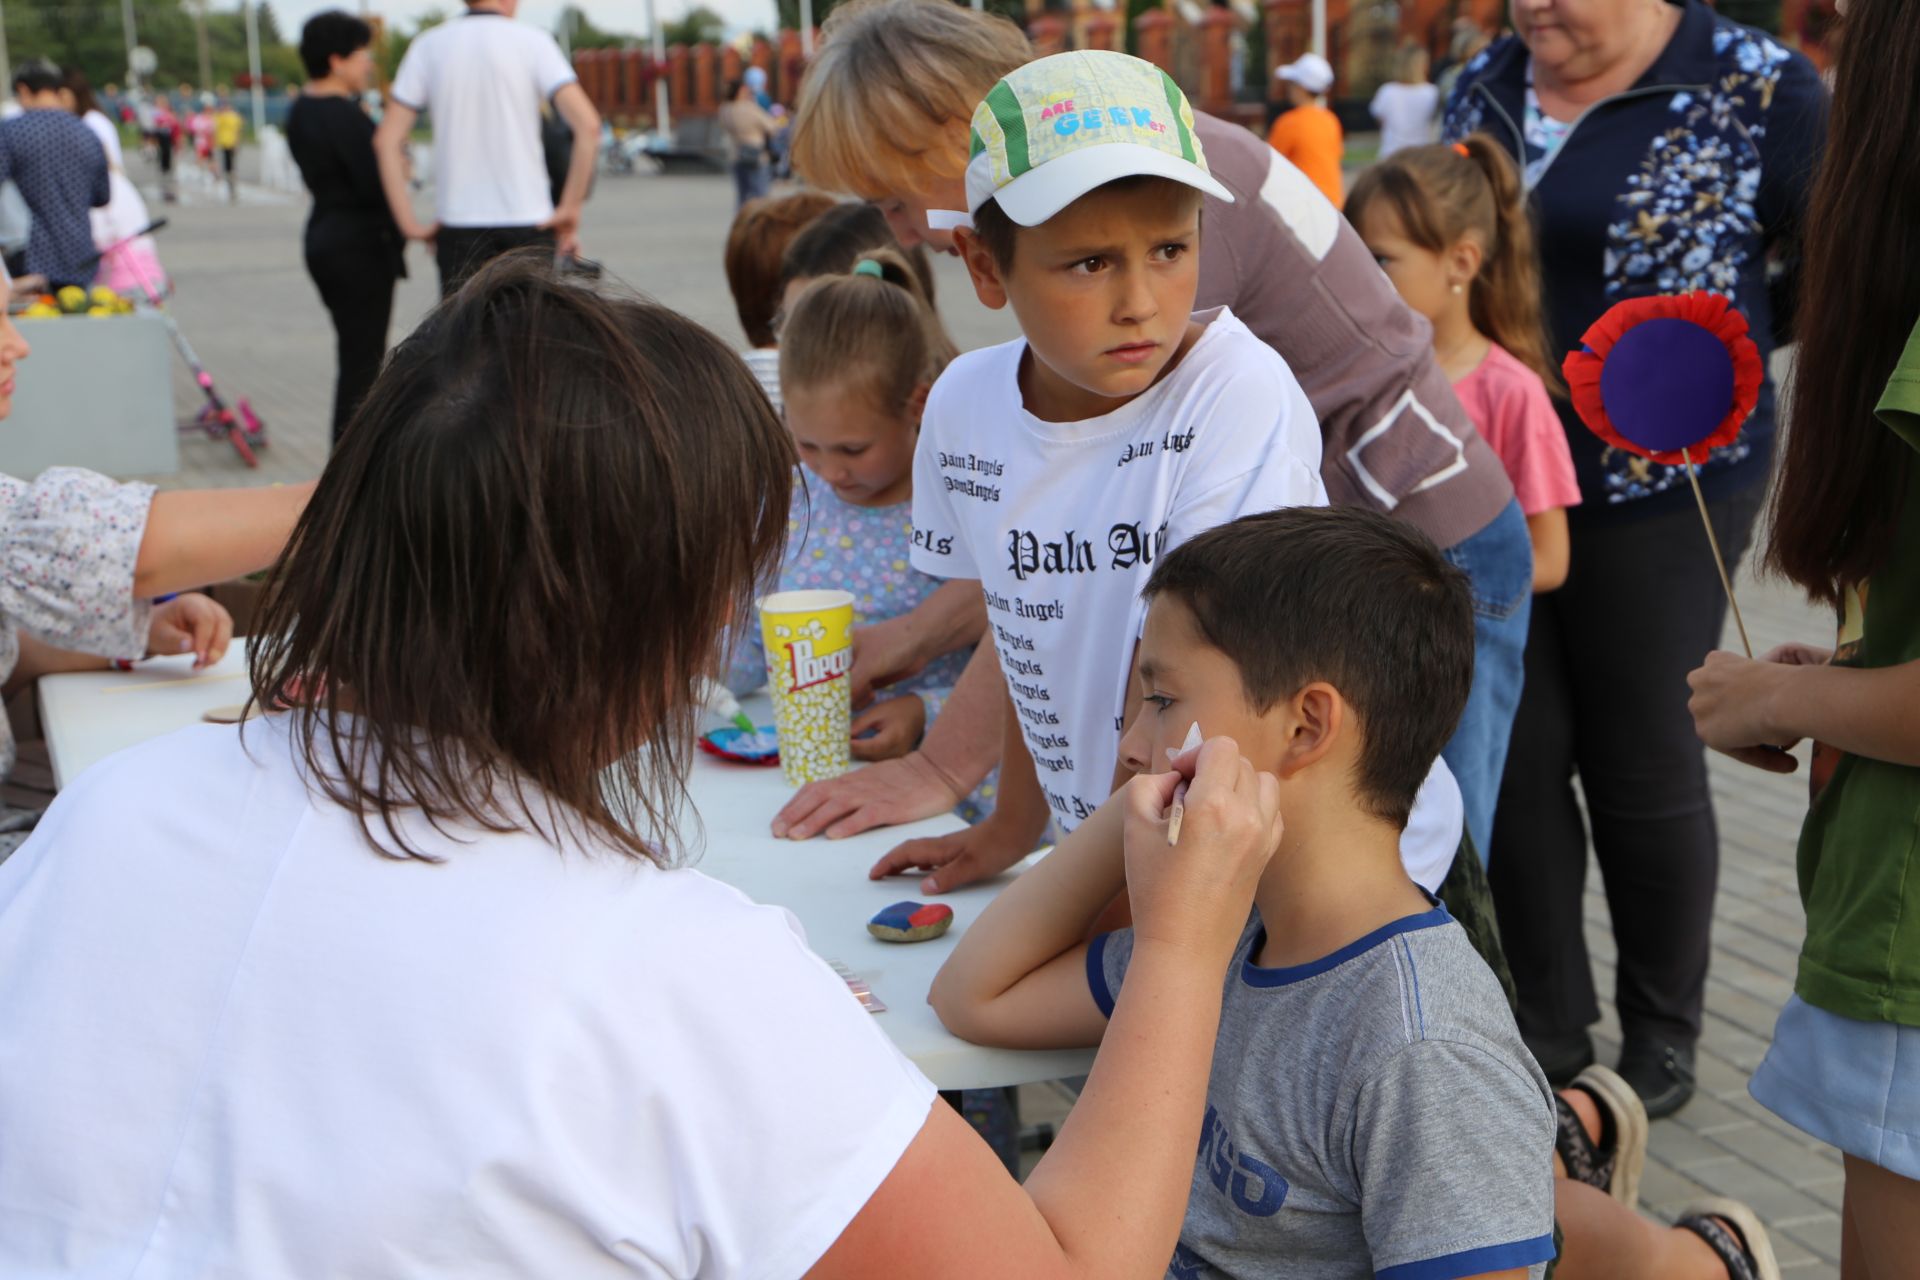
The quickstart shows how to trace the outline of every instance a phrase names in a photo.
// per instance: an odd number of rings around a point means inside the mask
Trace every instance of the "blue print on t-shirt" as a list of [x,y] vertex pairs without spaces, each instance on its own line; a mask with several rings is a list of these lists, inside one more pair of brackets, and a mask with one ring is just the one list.
[[1237,1149],[1213,1106],[1209,1105],[1204,1121],[1199,1150],[1201,1161],[1215,1187],[1227,1196],[1238,1210],[1255,1217],[1270,1217],[1281,1208],[1288,1190],[1287,1180],[1270,1166]]

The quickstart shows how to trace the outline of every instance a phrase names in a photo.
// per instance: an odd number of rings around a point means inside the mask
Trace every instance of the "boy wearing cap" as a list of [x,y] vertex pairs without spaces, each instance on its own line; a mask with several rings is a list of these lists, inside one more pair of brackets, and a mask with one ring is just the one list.
[[1337,116],[1325,104],[1325,95],[1334,82],[1334,71],[1322,56],[1309,52],[1274,73],[1282,85],[1287,108],[1273,121],[1268,140],[1273,148],[1303,172],[1337,208],[1344,202],[1342,163],[1344,152],[1344,134]]
[[1285,362],[1224,308],[1195,315],[1202,193],[1232,199],[1208,171],[1182,91],[1154,65],[1119,53],[1079,51],[1033,61],[997,83],[974,113],[967,214],[946,214],[982,302],[1014,310],[1024,338],[959,356],[938,379],[927,400],[914,467],[913,567],[940,577],[980,580],[1013,711],[1004,721],[1002,803],[1043,801],[1058,827],[1070,831],[1112,793],[1135,646],[1144,616],[1139,593],[1159,556],[1193,535],[1247,513],[1327,501],[1319,476],[1320,438],[1316,416]]
[[[952,228],[982,303],[1015,312],[1022,339],[959,356],[931,388],[915,458],[912,565],[936,576],[980,581],[1011,711],[1002,717],[1002,774],[997,804],[1018,813],[1043,810],[1067,833],[1103,803],[1121,779],[1118,742],[1130,719],[1133,658],[1145,616],[1140,592],[1159,557],[1196,534],[1249,513],[1325,504],[1318,419],[1286,363],[1224,306],[1195,314],[1202,195],[1234,199],[1210,174],[1186,96],[1159,67],[1117,52],[1078,51],[1033,61],[998,82],[973,114],[966,211],[931,214]],[[1437,758],[1401,847],[1408,875],[1431,890],[1444,880],[1460,842],[1460,790]],[[951,858],[940,839],[902,844],[872,869],[877,877]]]

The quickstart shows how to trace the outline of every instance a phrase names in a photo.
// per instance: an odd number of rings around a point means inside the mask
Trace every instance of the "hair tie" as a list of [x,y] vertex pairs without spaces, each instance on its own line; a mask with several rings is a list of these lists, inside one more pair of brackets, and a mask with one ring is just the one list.
[[1456,142],[1452,144],[1452,148],[1456,154],[1463,158],[1471,159],[1471,152],[1467,145],[1463,142]]
[[884,272],[880,263],[870,259],[865,259],[857,263],[853,270],[853,275],[868,276],[879,279],[884,279]]

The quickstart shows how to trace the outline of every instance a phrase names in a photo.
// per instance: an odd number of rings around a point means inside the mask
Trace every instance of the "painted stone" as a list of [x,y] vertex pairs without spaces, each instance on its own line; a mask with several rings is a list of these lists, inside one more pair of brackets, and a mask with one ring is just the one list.
[[954,917],[951,907],[944,904],[931,904],[912,901],[904,901],[887,906],[868,921],[867,929],[873,936],[884,941],[902,943],[926,941],[943,935],[950,927]]

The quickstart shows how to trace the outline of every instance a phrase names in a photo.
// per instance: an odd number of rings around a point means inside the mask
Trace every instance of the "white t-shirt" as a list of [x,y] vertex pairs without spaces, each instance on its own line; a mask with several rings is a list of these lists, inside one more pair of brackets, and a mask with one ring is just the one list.
[[1434,122],[1439,104],[1438,87],[1430,83],[1412,84],[1392,81],[1380,86],[1370,105],[1370,114],[1382,125],[1378,157],[1383,158],[1402,148],[1427,144],[1434,140]]
[[1069,423],[1048,423],[1027,412],[1019,385],[1024,339],[964,354],[949,365],[929,394],[915,457],[912,564],[936,576],[981,580],[997,655],[1056,824],[1069,832],[1111,793],[1134,645],[1146,616],[1140,593],[1160,555],[1199,533],[1248,514],[1327,501],[1319,475],[1321,440],[1317,418],[1285,361],[1222,307],[1196,316],[1207,328],[1176,367],[1151,388],[1106,416]]
[[[992,634],[1013,705],[1056,825],[1069,832],[1110,795],[1127,701],[1131,656],[1147,611],[1139,596],[1159,556],[1199,533],[1245,515],[1293,506],[1325,505],[1318,420],[1285,361],[1224,307],[1194,316],[1207,330],[1170,374],[1110,415],[1071,423],[1048,423],[1026,411],[1017,377],[1027,347],[1023,339],[962,355],[940,376],[928,398],[915,457],[912,564],[936,576],[981,580]],[[1463,806],[1456,782],[1437,759],[1401,841],[1409,876],[1435,890],[1452,864],[1461,837]]]
[[0,869],[0,1276],[261,1279],[269,1277],[796,1277],[811,1267],[861,1209],[924,1124],[935,1091],[805,944],[793,919],[690,869],[665,870],[577,842],[410,824],[411,838],[440,863],[379,858],[346,811],[307,792],[282,719],[247,728],[197,726],[113,756],[66,787],[29,842]]
[[552,37],[541,30],[519,24],[496,11],[476,10],[427,30],[412,42],[392,82],[391,98],[411,109],[431,114],[437,218],[450,227],[528,227],[547,222],[555,212],[541,138],[541,107],[577,76]]

